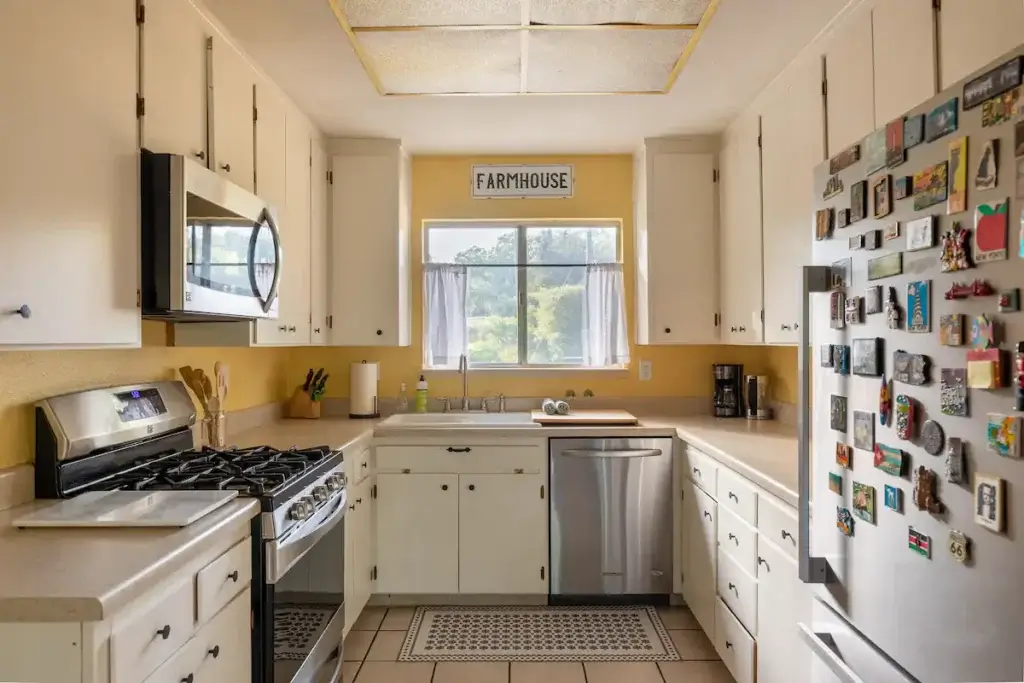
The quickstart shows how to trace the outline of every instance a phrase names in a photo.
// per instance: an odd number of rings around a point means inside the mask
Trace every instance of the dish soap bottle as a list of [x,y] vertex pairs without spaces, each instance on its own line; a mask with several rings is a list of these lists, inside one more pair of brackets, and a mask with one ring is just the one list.
[[415,408],[417,413],[427,413],[428,395],[428,385],[424,375],[421,374],[416,387],[416,403]]
[[397,413],[407,413],[409,409],[409,400],[406,383],[402,382],[400,385],[400,390],[397,399]]

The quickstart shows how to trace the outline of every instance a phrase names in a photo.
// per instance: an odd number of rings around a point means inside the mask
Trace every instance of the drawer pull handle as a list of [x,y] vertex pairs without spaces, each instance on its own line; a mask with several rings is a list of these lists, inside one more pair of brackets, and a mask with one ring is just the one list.
[[458,448],[452,447],[448,447],[446,450],[451,453],[467,453],[471,452],[471,448],[469,447]]
[[195,676],[191,673],[185,677],[181,679],[181,683],[193,683],[194,677]]
[[362,503],[362,499],[361,498],[357,498],[356,501],[357,504],[361,504]]
[[734,645],[730,642],[732,641],[726,641],[726,647],[727,649],[731,649],[733,646]]
[[795,540],[794,536],[787,531],[786,530],[782,530],[781,532],[781,536],[783,540],[787,539],[788,537],[795,545]]
[[214,659],[218,658],[220,651],[219,645],[215,645],[212,649],[208,650],[208,654],[212,656]]
[[729,583],[728,585],[728,589],[734,592],[738,598],[738,591],[735,584],[733,583]]
[[729,540],[733,540],[736,545],[738,546],[738,539],[735,534],[729,532],[728,536]]
[[703,513],[704,517],[710,520],[711,518],[711,516],[709,512],[705,510]]
[[515,468],[514,471],[515,474],[523,474],[524,472],[524,468]]
[[362,464],[361,462],[361,467],[363,468],[367,468],[368,464],[367,462],[363,462]]
[[729,498],[735,500],[738,504],[738,497],[731,491],[727,494]]
[[168,624],[161,629],[157,630],[156,634],[161,636],[164,640],[168,639],[171,631],[171,626]]
[[696,467],[692,467],[692,472],[699,477],[702,476],[701,473],[700,469]]
[[763,564],[769,572],[771,571],[769,563],[761,557],[759,555],[758,560],[758,564],[761,565]]
[[449,485],[445,484],[441,486],[441,488],[443,491],[447,491],[448,490],[448,486]]
[[350,504],[349,507],[350,510],[354,510],[355,509],[355,505],[354,504]]
[[239,572],[236,570],[227,575],[227,578],[231,579],[232,581],[237,583],[237,582],[239,578]]
[[402,474],[409,474],[411,473],[411,469],[405,468],[402,469]]

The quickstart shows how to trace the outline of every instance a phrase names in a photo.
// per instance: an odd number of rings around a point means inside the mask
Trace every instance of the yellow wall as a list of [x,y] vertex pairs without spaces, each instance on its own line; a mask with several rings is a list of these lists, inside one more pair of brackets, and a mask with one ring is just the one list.
[[[326,394],[338,397],[348,396],[349,363],[361,360],[381,361],[380,395],[396,396],[401,382],[407,382],[411,394],[422,365],[421,298],[422,222],[431,219],[496,219],[593,218],[622,219],[623,231],[623,255],[631,338],[635,336],[632,178],[633,162],[629,155],[604,156],[496,157],[425,156],[412,158],[412,259],[413,345],[405,348],[332,348],[292,350],[287,359],[290,382],[301,382],[308,367],[325,367],[332,377]],[[632,364],[628,371],[481,371],[470,374],[470,392],[475,396],[503,393],[512,396],[563,395],[566,389],[574,389],[580,396],[587,387],[600,396],[709,396],[712,388],[710,365],[716,362],[741,363],[751,372],[785,372],[788,350],[733,346],[637,347],[631,343]],[[471,166],[476,163],[573,163],[576,186],[572,199],[521,199],[475,200],[470,197]],[[458,395],[461,378],[451,372],[427,372],[432,396]],[[642,382],[638,379],[638,360],[649,359],[653,362],[653,380]],[[776,381],[778,400],[789,400],[788,386],[796,387],[794,381]]]
[[231,379],[227,410],[238,410],[283,399],[285,388],[283,380],[284,359],[290,349],[206,348],[174,348],[167,345],[166,324],[146,320],[143,324],[143,347],[138,349],[70,351],[0,352],[0,468],[33,461],[33,402],[45,397],[100,386],[139,381],[176,379],[176,368],[186,364],[203,368],[210,374],[216,359],[228,364]]

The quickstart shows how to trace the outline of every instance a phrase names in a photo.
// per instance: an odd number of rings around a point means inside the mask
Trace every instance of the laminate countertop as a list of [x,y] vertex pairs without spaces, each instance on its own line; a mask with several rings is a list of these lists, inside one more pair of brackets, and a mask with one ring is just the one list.
[[237,540],[249,535],[250,519],[260,512],[255,500],[237,498],[184,528],[115,528],[111,529],[77,528],[73,529],[45,528],[17,529],[11,526],[11,521],[34,509],[52,505],[55,501],[39,500],[0,513],[0,622],[68,622],[101,621],[110,617],[183,568],[192,560],[218,546],[226,550]]

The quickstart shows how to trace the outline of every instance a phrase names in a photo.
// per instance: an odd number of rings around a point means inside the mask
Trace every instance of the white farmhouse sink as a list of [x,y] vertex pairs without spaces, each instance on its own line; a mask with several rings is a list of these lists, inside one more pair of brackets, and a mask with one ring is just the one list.
[[388,418],[378,425],[378,429],[417,429],[488,428],[540,428],[538,424],[532,421],[530,412],[493,413],[475,412],[466,413],[451,412],[449,413],[416,413],[398,414]]

